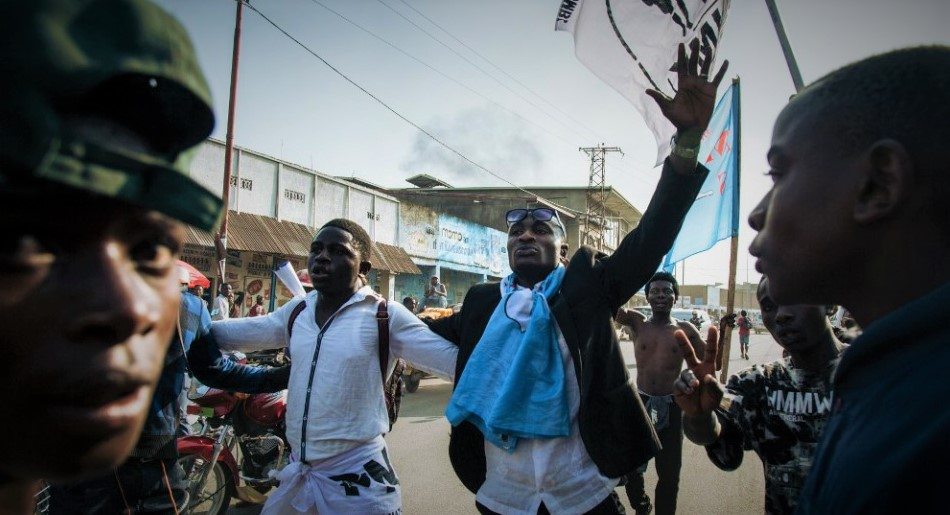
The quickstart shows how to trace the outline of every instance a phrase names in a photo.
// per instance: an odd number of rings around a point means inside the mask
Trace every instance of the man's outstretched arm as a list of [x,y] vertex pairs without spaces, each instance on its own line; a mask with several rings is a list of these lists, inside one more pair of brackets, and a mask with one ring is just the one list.
[[604,277],[609,299],[618,307],[628,300],[649,278],[657,269],[662,258],[672,246],[686,216],[708,174],[708,170],[697,162],[700,141],[708,126],[715,104],[716,92],[728,66],[726,61],[712,81],[708,77],[712,61],[710,54],[707,50],[700,65],[699,40],[690,43],[690,53],[688,57],[685,45],[680,44],[677,63],[678,77],[678,88],[674,98],[668,98],[658,91],[648,89],[647,94],[656,101],[664,115],[677,129],[675,144],[665,164],[655,191],[636,228],[625,236],[609,259]]
[[281,391],[288,387],[290,371],[290,364],[278,367],[259,367],[240,364],[222,356],[214,337],[211,332],[206,332],[193,342],[187,354],[189,367],[194,376],[203,384],[220,389],[245,393],[264,393]]

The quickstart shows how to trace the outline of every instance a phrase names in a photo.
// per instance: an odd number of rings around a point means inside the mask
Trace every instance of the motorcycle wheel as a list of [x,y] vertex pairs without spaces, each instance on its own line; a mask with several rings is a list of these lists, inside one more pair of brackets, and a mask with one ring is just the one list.
[[422,376],[419,374],[413,373],[409,375],[404,377],[404,384],[407,392],[412,393],[416,392],[419,386]]
[[[233,488],[230,472],[221,462],[212,463],[197,455],[185,455],[178,460],[185,472],[190,496],[188,511],[189,515],[222,515],[228,510],[232,496]],[[205,470],[211,467],[203,485],[197,484]]]

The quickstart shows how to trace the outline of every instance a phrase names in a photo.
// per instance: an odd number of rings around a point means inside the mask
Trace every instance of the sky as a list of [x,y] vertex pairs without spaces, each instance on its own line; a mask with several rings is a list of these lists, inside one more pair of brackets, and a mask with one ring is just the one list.
[[[641,211],[646,208],[659,178],[654,137],[633,105],[590,72],[575,56],[572,35],[553,30],[560,0],[252,0],[250,4],[262,14],[244,7],[233,138],[236,145],[334,176],[357,177],[384,187],[408,188],[407,178],[424,172],[457,187],[588,186],[590,157],[579,148],[600,145],[621,147],[622,153],[606,154],[605,181]],[[845,64],[880,52],[920,44],[950,44],[950,0],[775,0],[805,85]],[[770,187],[765,159],[774,120],[795,89],[764,0],[733,0],[725,21],[716,63],[731,62],[719,94],[738,76],[742,87],[740,224],[736,282],[759,280],[747,250],[755,234],[747,225],[748,214]],[[181,21],[191,36],[212,91],[217,122],[212,138],[226,139],[236,4],[234,0],[155,0]],[[676,274],[682,284],[728,283],[729,243],[726,239],[708,251],[688,258]]]

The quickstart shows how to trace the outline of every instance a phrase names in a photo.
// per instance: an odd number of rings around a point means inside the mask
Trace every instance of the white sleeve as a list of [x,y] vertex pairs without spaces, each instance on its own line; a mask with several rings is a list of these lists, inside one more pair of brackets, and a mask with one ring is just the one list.
[[282,348],[287,346],[287,332],[286,328],[291,312],[298,302],[289,302],[273,312],[262,316],[254,317],[235,318],[211,322],[211,331],[221,351],[251,351]]
[[389,303],[391,360],[394,356],[403,358],[414,366],[427,372],[448,380],[454,379],[458,349],[456,345],[431,331],[426,324],[399,303]]

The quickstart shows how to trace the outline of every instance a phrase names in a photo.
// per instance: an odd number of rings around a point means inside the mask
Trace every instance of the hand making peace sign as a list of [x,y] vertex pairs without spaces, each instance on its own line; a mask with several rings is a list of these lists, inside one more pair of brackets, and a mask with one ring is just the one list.
[[707,334],[705,354],[702,362],[698,359],[684,331],[676,331],[674,335],[684,356],[687,368],[683,370],[673,386],[674,399],[683,412],[685,417],[697,417],[710,414],[719,404],[723,396],[723,387],[715,378],[719,340],[718,327],[710,327]]

